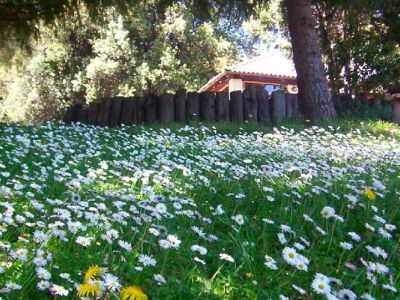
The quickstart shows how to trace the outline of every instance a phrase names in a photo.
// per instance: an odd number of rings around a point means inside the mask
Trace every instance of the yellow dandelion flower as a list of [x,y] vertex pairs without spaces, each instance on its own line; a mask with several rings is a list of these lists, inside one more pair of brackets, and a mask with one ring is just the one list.
[[374,191],[372,189],[366,188],[364,193],[367,198],[372,201],[376,199],[376,195]]
[[142,290],[139,286],[133,285],[135,286],[128,286],[122,289],[121,292],[121,299],[124,300],[148,300],[148,298],[147,296]]
[[94,265],[89,267],[85,274],[84,281],[86,284],[89,280],[96,279],[94,278],[98,275],[101,275],[103,272],[103,268],[102,268],[97,265]]
[[84,283],[78,286],[78,290],[77,295],[79,297],[83,297],[98,296],[100,293],[100,284],[97,282],[92,284],[86,283]]

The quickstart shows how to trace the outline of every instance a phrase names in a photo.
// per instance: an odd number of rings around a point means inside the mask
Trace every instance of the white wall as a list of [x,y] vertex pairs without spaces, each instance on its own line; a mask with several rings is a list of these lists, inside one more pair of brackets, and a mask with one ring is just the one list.
[[243,81],[240,79],[230,79],[229,82],[229,93],[233,92],[234,91],[243,91]]

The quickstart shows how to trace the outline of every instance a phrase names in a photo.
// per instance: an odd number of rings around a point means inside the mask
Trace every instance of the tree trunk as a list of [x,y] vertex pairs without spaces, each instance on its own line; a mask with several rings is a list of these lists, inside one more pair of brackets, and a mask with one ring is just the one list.
[[318,43],[318,39],[315,27],[315,21],[312,12],[311,4],[309,0],[285,0],[285,5],[287,9],[289,30],[292,44],[294,62],[297,74],[297,79],[299,90],[299,96],[305,116],[313,120],[337,117],[329,90],[321,57],[320,47]]
[[322,53],[326,56],[327,72],[330,83],[331,90],[334,95],[337,95],[339,91],[338,84],[336,80],[335,73],[335,64],[333,51],[332,46],[332,41],[330,35],[330,24],[333,23],[333,17],[334,13],[333,9],[327,7],[327,5],[319,4],[316,5],[316,9],[319,25],[320,34],[321,40],[321,47]]

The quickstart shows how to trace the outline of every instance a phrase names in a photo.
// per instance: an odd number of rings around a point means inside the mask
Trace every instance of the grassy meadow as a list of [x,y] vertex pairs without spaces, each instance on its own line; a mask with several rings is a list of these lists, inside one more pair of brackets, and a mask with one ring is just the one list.
[[168,128],[135,126],[110,129],[76,124],[50,123],[39,125],[1,124],[0,132],[0,299],[124,299],[134,300],[157,299],[398,299],[400,286],[400,131],[398,126],[380,121],[337,120],[313,125],[301,122],[284,123],[268,128],[248,123],[241,127],[232,124],[174,125]]

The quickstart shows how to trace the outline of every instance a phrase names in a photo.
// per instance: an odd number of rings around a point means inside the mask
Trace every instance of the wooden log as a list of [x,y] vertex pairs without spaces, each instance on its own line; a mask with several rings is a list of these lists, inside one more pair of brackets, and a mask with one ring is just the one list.
[[258,117],[257,100],[256,91],[256,87],[254,86],[250,86],[249,88],[244,91],[243,96],[244,120],[249,121],[257,122]]
[[272,102],[271,101],[272,107],[272,116],[274,121],[279,121],[285,118],[286,116],[286,106],[285,95],[284,91],[280,90],[281,91],[274,91],[272,94],[271,98]]
[[216,116],[215,111],[216,113],[215,104],[215,96],[214,92],[204,92],[200,94],[200,120],[205,122],[214,121],[216,120]]
[[396,99],[392,101],[392,120],[398,124],[400,125],[400,99]]
[[72,117],[71,122],[77,123],[75,122],[81,122],[81,117],[82,113],[80,112],[84,109],[83,108],[82,104],[78,103],[72,107]]
[[133,123],[134,105],[135,105],[133,97],[126,97],[126,98],[122,100],[121,115],[121,124],[128,126],[132,125]]
[[302,116],[300,108],[300,106],[298,94],[294,94],[292,101],[292,108],[293,118],[301,118]]
[[81,106],[80,110],[77,111],[77,120],[81,123],[86,124],[87,122],[88,109],[82,105]]
[[267,91],[263,88],[264,89],[258,89],[257,92],[257,96],[258,116],[258,121],[262,123],[267,124],[271,123],[271,114],[269,96]]
[[286,113],[286,117],[290,119],[297,118],[298,118],[298,111],[297,96],[296,94],[292,94],[286,93],[285,95]]
[[144,119],[145,123],[153,123],[157,121],[157,116],[158,114],[157,109],[158,103],[157,105],[158,100],[156,99],[159,98],[155,95],[149,95],[145,97],[144,104]]
[[[373,102],[369,100],[368,95],[367,93],[362,93],[361,96],[361,108],[360,112],[364,115],[368,114],[368,113],[370,109],[373,105]],[[353,102],[354,104],[354,101]]]
[[229,92],[217,92],[216,95],[216,120],[219,121],[229,121],[230,119],[229,97]]
[[111,105],[111,98],[103,98],[99,104],[97,121],[97,125],[100,126],[104,127],[108,125],[108,121],[110,113]]
[[115,97],[111,99],[111,105],[109,118],[108,123],[109,126],[112,127],[120,126],[121,122],[121,111],[123,98],[121,97]]
[[200,114],[200,107],[199,94],[196,92],[189,92],[187,95],[187,111],[188,119],[191,120],[199,120]]
[[373,106],[376,108],[381,109],[383,107],[382,102],[382,100],[380,99],[374,99],[373,102]]
[[145,120],[145,110],[144,112],[145,104],[145,98],[143,97],[135,97],[134,100],[134,116],[133,120],[135,124],[142,124]]
[[293,94],[285,93],[285,97],[286,113],[286,118],[290,119],[293,118],[292,95]]
[[248,120],[248,113],[249,115],[248,108],[248,103],[250,100],[250,93],[249,89],[245,89],[242,94],[243,108],[243,116],[245,121]]
[[70,106],[66,111],[64,115],[63,120],[65,123],[69,124],[71,123],[73,118],[73,114],[74,106]]
[[159,97],[159,119],[160,123],[164,124],[173,122],[175,117],[174,110],[174,95],[172,94],[164,94]]
[[332,95],[332,99],[336,112],[340,114],[342,109],[342,102],[341,104],[342,97],[339,95]]
[[371,101],[368,99],[368,95],[367,93],[363,93],[359,96],[361,96],[361,101],[364,108],[366,108],[371,105]]
[[234,122],[239,123],[243,123],[244,118],[242,117],[244,116],[243,109],[243,105],[242,92],[240,91],[234,91],[230,93],[230,110],[231,120]]
[[98,115],[99,103],[95,102],[93,102],[89,104],[88,110],[87,121],[88,119],[88,124],[93,125],[97,125],[97,119]]
[[73,123],[77,122],[77,111],[80,107],[79,108],[78,104],[74,104],[71,108],[71,123]]
[[174,106],[175,116],[175,121],[178,122],[185,122],[187,117],[186,114],[186,90],[182,89],[181,89],[177,91],[174,99],[174,103],[175,107]]

